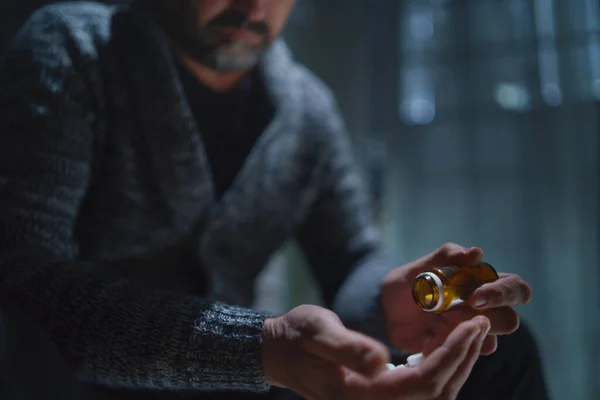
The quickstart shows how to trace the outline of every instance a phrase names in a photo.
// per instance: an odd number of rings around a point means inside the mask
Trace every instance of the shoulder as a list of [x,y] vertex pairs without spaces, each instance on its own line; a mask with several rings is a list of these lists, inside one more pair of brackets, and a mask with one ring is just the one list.
[[331,88],[319,77],[305,66],[301,64],[296,64],[293,69],[297,86],[301,92],[300,98],[303,103],[298,107],[302,114],[302,135],[306,143],[310,143],[313,152],[318,155],[322,162],[329,164],[340,157],[345,159],[352,156],[353,149],[347,129],[335,95]]
[[290,96],[294,102],[294,113],[299,122],[299,136],[304,149],[309,152],[320,161],[331,158],[332,152],[346,151],[347,143],[349,139],[344,121],[338,106],[334,93],[328,85],[312,71],[304,65],[291,60],[286,69],[286,81],[283,86],[290,92],[294,92]]
[[116,7],[94,2],[73,2],[71,3],[58,3],[45,6],[35,11],[26,22],[13,40],[9,53],[32,57],[44,61],[56,63],[67,62],[66,58],[96,58],[100,47],[107,42],[110,34],[110,24]]
[[294,65],[294,72],[296,81],[296,85],[300,88],[303,114],[306,123],[313,128],[319,128],[331,132],[339,132],[344,129],[341,113],[338,106],[335,94],[327,84],[313,72],[305,66],[298,63]]
[[295,116],[301,116],[302,125],[307,129],[337,132],[343,130],[342,118],[333,92],[323,80],[319,78],[316,74],[304,65],[295,60],[292,52],[287,45],[284,40],[278,40],[267,53],[263,61],[262,66],[267,77],[267,83],[274,92],[278,93],[279,101],[286,101],[292,103]]

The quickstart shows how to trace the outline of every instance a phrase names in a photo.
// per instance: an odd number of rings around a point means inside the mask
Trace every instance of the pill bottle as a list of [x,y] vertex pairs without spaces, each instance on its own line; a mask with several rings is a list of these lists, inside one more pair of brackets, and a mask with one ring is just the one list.
[[490,264],[483,262],[475,266],[454,266],[434,267],[418,275],[413,282],[412,292],[415,303],[422,309],[428,312],[440,313],[468,305],[466,301],[473,292],[479,287],[486,283],[492,282],[498,279],[498,274]]

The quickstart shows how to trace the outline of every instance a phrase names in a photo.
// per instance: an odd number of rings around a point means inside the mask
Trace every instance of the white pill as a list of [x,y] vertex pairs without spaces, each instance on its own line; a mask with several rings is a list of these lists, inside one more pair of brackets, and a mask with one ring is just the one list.
[[419,353],[411,355],[407,358],[407,362],[409,366],[414,366],[419,365],[422,361],[424,357],[423,358],[423,353]]

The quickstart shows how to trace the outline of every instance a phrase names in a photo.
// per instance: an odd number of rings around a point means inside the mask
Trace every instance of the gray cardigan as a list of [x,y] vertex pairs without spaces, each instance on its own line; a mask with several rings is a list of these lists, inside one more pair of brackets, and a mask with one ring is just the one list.
[[[258,141],[231,188],[216,202],[207,160],[198,131],[179,82],[166,38],[142,5],[118,8],[89,2],[53,5],[36,12],[16,37],[0,69],[0,249],[0,300],[19,303],[42,323],[82,381],[118,388],[210,390],[232,389],[258,391],[267,389],[261,367],[260,347],[264,314],[250,310],[254,281],[274,251],[290,238],[298,239],[328,303],[350,326],[379,336],[383,331],[377,299],[379,284],[392,265],[378,252],[377,234],[370,223],[369,207],[351,153],[350,143],[332,94],[314,75],[294,61],[282,41],[274,44],[259,66],[277,110],[273,120]],[[203,279],[211,283],[207,289],[198,286]]]

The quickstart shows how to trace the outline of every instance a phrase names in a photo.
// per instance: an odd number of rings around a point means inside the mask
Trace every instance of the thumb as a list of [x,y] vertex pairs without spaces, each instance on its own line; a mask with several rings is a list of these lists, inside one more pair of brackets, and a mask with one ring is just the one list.
[[339,365],[366,376],[370,377],[375,376],[382,372],[386,371],[386,364],[390,359],[390,355],[386,346],[379,342],[363,334],[346,329],[340,321],[326,320],[312,338],[307,343],[307,351],[320,358]]

